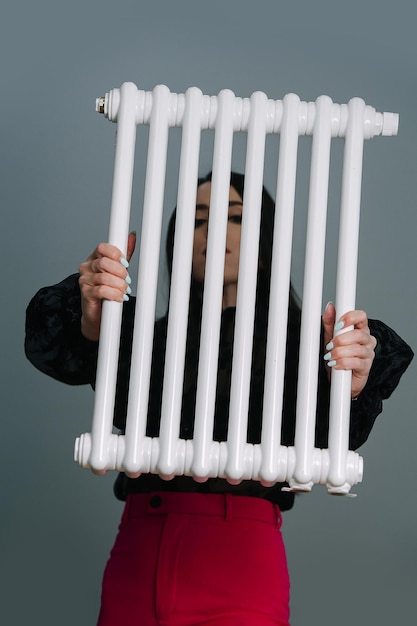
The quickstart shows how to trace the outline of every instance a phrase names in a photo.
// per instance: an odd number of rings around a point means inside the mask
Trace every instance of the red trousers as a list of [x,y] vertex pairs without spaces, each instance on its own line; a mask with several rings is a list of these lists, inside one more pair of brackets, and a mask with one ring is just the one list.
[[278,507],[262,499],[224,494],[172,493],[129,495],[114,546],[103,576],[102,603],[97,626],[287,626],[289,622],[289,580],[284,547],[280,531],[281,515]]

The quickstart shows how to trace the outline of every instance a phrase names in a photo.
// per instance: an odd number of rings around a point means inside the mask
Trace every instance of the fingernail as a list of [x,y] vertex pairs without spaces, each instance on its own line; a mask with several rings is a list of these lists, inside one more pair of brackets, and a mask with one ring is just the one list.
[[129,275],[127,275],[125,279],[125,282],[129,285],[130,285],[132,281],[131,280],[131,279]]
[[327,361],[331,359],[331,352],[329,352],[325,354],[323,358]]
[[329,351],[330,351],[334,348],[334,344],[333,341],[331,341],[326,345],[326,349]]
[[330,301],[326,304],[325,310],[327,310],[327,308],[331,305],[333,305],[333,303],[334,302]]
[[129,266],[129,264],[125,257],[123,257],[120,259],[120,263],[126,268],[130,267]]
[[334,367],[336,364],[336,360],[332,360],[330,361],[326,364],[330,367]]
[[125,292],[126,294],[130,295],[132,292],[130,286],[127,286],[127,288]]
[[129,296],[125,293],[123,296],[123,300],[126,301],[130,300],[129,299]]
[[136,230],[131,230],[129,234],[137,236],[135,235],[137,234]]
[[336,332],[340,330],[344,327],[344,321],[339,321],[334,327],[334,331]]

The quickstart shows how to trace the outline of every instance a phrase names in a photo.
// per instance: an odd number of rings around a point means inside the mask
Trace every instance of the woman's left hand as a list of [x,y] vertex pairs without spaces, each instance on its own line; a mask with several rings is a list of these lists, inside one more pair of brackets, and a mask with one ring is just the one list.
[[[370,333],[367,315],[364,311],[358,310],[347,312],[336,323],[336,312],[333,304],[329,302],[322,317],[324,332],[324,356],[330,377],[331,370],[352,370],[352,379],[351,394],[352,398],[357,398],[366,384],[375,354],[376,340]],[[335,336],[334,332],[349,327],[353,329],[341,333]]]

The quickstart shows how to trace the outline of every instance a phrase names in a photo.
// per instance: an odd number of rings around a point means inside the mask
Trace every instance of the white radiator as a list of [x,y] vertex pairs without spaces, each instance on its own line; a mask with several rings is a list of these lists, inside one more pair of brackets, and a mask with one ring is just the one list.
[[[337,279],[335,303],[338,317],[355,307],[355,301],[363,142],[376,135],[396,135],[398,128],[398,114],[379,113],[356,97],[347,104],[335,105],[329,97],[321,96],[313,103],[302,102],[294,93],[274,101],[258,91],[249,98],[238,98],[228,89],[210,98],[195,87],[183,94],[173,94],[162,84],[150,92],[139,91],[133,83],[126,83],[97,100],[97,110],[117,124],[117,135],[109,241],[124,251],[128,236],[137,125],[150,125],[138,275],[137,298],[126,430],[124,435],[114,434],[112,429],[122,308],[119,303],[105,302],[103,308],[92,430],[76,440],[75,459],[84,467],[99,470],[117,469],[133,476],[151,472],[168,479],[176,475],[190,475],[199,481],[218,476],[235,483],[248,479],[257,480],[267,485],[287,481],[293,490],[310,491],[314,484],[325,484],[330,493],[345,494],[362,479],[363,459],[348,448],[351,372],[332,371],[328,450],[314,447],[330,151],[332,138],[341,137],[345,140],[341,197]],[[224,268],[224,255],[233,140],[235,131],[248,132],[243,217],[228,432],[227,441],[213,441],[213,428]],[[247,443],[247,428],[258,253],[260,213],[266,135],[270,133],[280,134],[274,235],[261,444]],[[195,212],[195,193],[198,174],[201,131],[214,128],[213,170],[197,388],[194,434],[192,441],[179,438]],[[297,400],[295,442],[290,448],[280,442],[284,373],[298,143],[300,135],[312,135],[312,145]],[[176,225],[163,392],[160,437],[146,437],[146,431],[169,128],[182,127]]]

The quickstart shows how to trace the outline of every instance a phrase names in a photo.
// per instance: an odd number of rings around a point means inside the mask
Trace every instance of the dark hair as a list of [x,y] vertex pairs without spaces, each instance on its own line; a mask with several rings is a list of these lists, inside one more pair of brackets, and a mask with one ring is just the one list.
[[[262,304],[265,314],[267,310],[272,257],[273,232],[275,209],[275,203],[264,186],[262,191],[261,212],[260,236],[259,249],[259,263],[257,297],[257,305]],[[175,227],[176,210],[175,209],[169,221],[166,244],[166,251],[169,276],[171,276],[172,268]],[[230,178],[230,184],[239,194],[243,199],[245,178],[243,174],[232,171]],[[191,293],[191,302],[196,299],[201,300],[201,285],[192,280]],[[290,305],[299,309],[298,303],[298,299],[291,284],[290,293]],[[211,182],[212,178],[212,172],[209,172],[207,175],[198,179],[197,187],[206,182]]]

